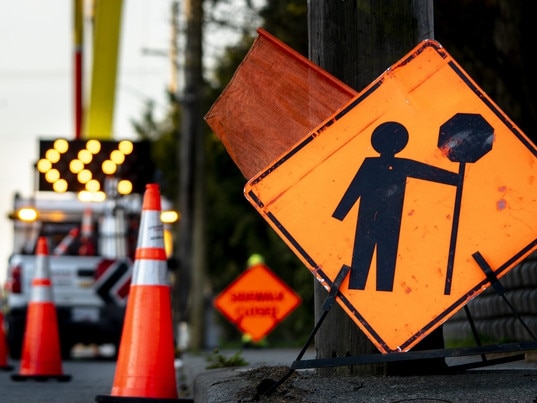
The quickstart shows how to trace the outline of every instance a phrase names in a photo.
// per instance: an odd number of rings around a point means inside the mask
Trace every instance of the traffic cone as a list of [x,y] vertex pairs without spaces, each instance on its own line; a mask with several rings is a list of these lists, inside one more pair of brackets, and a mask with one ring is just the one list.
[[111,395],[96,395],[96,402],[140,401],[141,397],[144,401],[179,401],[176,383],[176,375],[174,365],[174,344],[172,326],[171,298],[164,244],[163,226],[160,219],[161,205],[159,186],[155,184],[148,184],[144,195],[141,219],[132,277],[115,374]]
[[91,208],[87,207],[84,211],[82,219],[81,228],[81,236],[84,236],[90,238],[93,236],[93,223],[92,212]]
[[80,244],[78,250],[78,256],[91,256],[95,255],[96,251],[95,245],[93,223],[92,211],[90,207],[86,207],[84,211],[81,224],[80,239]]
[[56,247],[53,251],[53,255],[57,256],[66,254],[67,251],[69,247],[74,241],[78,236],[81,230],[77,227],[73,227],[69,232]]
[[62,367],[58,325],[56,309],[53,302],[48,257],[48,245],[45,237],[39,237],[36,254],[36,266],[32,283],[31,296],[28,306],[21,361],[19,373],[11,376],[14,381],[23,381],[29,379],[33,379],[42,381],[52,378],[62,381],[69,381],[72,376],[63,374]]
[[7,345],[7,340],[4,327],[4,315],[0,310],[0,370],[9,371],[13,369],[13,366],[9,364],[8,360],[9,352]]

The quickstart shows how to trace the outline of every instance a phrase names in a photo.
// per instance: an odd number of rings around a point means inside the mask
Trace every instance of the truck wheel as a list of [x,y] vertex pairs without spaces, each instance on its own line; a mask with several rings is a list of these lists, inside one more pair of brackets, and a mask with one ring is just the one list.
[[63,343],[62,341],[61,346],[61,354],[62,360],[67,360],[71,358],[71,351],[73,347],[74,346],[70,343]]
[[7,333],[6,338],[7,343],[10,357],[17,360],[21,358],[25,326],[25,321],[8,321],[8,329]]
[[113,355],[111,356],[111,360],[117,361],[119,354],[120,343],[114,343],[114,346],[115,350]]

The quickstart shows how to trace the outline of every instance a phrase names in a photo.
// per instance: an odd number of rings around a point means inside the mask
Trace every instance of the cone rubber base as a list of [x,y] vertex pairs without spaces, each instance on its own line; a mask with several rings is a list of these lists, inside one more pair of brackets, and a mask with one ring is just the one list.
[[2,366],[0,367],[0,371],[10,371],[14,369],[14,366],[10,365],[5,365],[7,366]]
[[25,381],[29,380],[42,381],[47,381],[50,379],[55,379],[60,382],[67,382],[71,380],[71,375],[26,375],[14,374],[12,375],[11,376],[12,380],[17,381]]
[[164,402],[162,403],[171,402],[194,402],[194,399],[171,398],[173,399],[163,398],[157,398],[135,397],[116,396],[106,395],[98,395],[94,398],[96,402],[109,403],[123,403],[127,402],[136,403],[146,403],[153,402],[157,403]]

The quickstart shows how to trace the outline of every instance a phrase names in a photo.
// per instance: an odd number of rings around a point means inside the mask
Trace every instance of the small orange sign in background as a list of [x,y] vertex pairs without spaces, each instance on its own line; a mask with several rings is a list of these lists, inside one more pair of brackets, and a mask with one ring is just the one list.
[[340,288],[337,301],[382,353],[407,351],[490,285],[486,275],[473,256],[479,252],[499,279],[537,247],[537,149],[528,139],[472,80],[436,41],[424,41],[290,150],[249,181],[245,187],[246,197],[328,291],[342,267],[349,266],[350,271]]
[[247,269],[215,298],[215,307],[244,333],[249,334],[254,342],[259,341],[269,333],[295,309],[301,302],[300,297],[266,266],[262,264],[257,264]]

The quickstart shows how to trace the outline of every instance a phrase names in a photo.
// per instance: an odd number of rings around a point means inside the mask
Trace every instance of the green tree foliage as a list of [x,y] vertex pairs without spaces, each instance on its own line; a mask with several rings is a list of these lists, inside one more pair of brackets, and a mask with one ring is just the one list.
[[308,55],[308,37],[307,14],[307,1],[303,0],[293,0],[289,1],[279,0],[274,1],[268,1],[266,7],[259,12],[264,21],[263,28],[283,42],[287,44],[295,50],[307,57]]
[[[243,188],[246,181],[219,140],[213,133],[209,133],[207,153],[207,196],[209,200],[208,227],[209,270],[215,296],[220,292],[245,270],[248,257],[255,252],[263,255],[269,267],[301,296],[303,303],[268,336],[268,342],[274,344],[296,344],[306,339],[313,325],[313,282],[311,274],[291,251],[245,199],[243,195]],[[239,43],[226,49],[214,71],[215,82],[208,97],[207,110],[221,93],[250,48],[254,37],[245,35]],[[223,322],[229,340],[240,340],[240,336],[234,328]]]
[[537,26],[533,20],[533,3],[525,0],[503,0],[481,1],[459,0],[455,1],[445,0],[434,1],[435,23],[435,39],[439,41],[477,83],[533,141],[537,142],[535,126],[537,121],[537,76],[532,72],[534,38],[537,30]]
[[[313,328],[313,276],[246,200],[242,194],[246,181],[215,134],[206,126],[205,141],[207,216],[207,255],[209,283],[214,297],[226,287],[245,270],[248,257],[254,253],[262,253],[267,264],[279,277],[299,294],[303,303],[267,337],[268,344],[289,345],[301,345]],[[177,200],[178,166],[180,115],[179,101],[170,93],[170,109],[163,121],[156,121],[154,114],[154,105],[149,103],[140,121],[134,121],[133,125],[141,138],[153,140],[153,156],[158,169],[162,193],[172,200]],[[307,54],[307,37],[306,0],[281,1],[269,1],[261,13],[265,29],[301,53]],[[224,50],[210,74],[212,78],[205,86],[204,111],[208,110],[230,81],[235,71],[248,52],[255,36],[255,32],[243,34],[240,40]],[[241,334],[218,313],[217,320],[224,330],[222,343],[240,342]]]
[[169,107],[167,114],[162,121],[156,121],[154,114],[154,103],[148,102],[141,121],[132,120],[132,124],[141,140],[152,140],[152,156],[157,168],[157,181],[160,185],[162,194],[171,200],[178,200],[177,188],[179,181],[178,168],[178,143],[179,133],[177,127],[180,127],[180,120],[179,105],[174,94],[168,93]]

